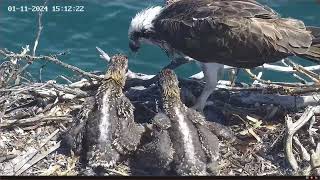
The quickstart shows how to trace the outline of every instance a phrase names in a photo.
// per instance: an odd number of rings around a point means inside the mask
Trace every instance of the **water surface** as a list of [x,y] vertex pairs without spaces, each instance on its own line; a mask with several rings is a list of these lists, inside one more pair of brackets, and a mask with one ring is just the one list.
[[[43,15],[43,29],[38,47],[37,54],[52,54],[61,52],[69,49],[71,53],[60,58],[64,61],[77,66],[88,71],[104,71],[106,68],[106,63],[100,59],[95,48],[97,46],[103,49],[111,55],[117,53],[129,53],[127,33],[130,20],[138,11],[149,6],[162,5],[162,0],[48,0],[48,7],[69,5],[76,6],[84,6],[85,12],[52,12],[51,10]],[[20,51],[22,46],[29,44],[32,48],[37,29],[37,13],[33,12],[8,12],[8,6],[21,6],[42,5],[44,0],[0,0],[0,48],[7,48],[13,51]],[[304,21],[306,25],[320,26],[320,5],[314,0],[261,0],[261,2],[273,8],[284,17],[298,18]],[[161,68],[170,62],[161,48],[145,45],[136,56],[130,56],[129,66],[131,70],[144,73],[153,74],[157,73]],[[71,73],[58,66],[49,64],[44,67],[43,79],[52,79],[62,72],[68,75]],[[199,71],[199,68],[194,64],[189,64],[180,67],[177,71],[180,76],[189,76]],[[263,78],[274,80],[286,80],[290,77],[284,74],[272,73],[266,73]],[[36,78],[39,71],[39,67],[45,63],[41,62],[29,67]],[[241,75],[239,80],[245,80],[249,79],[245,75]],[[305,60],[301,63],[307,63]]]

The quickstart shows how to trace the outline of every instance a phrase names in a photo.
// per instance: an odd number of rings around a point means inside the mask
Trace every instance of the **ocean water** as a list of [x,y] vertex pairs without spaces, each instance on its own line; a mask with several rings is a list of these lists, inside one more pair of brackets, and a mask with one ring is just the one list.
[[[163,0],[49,0],[47,4],[48,8],[48,12],[44,13],[42,20],[43,29],[36,54],[54,54],[68,50],[70,53],[59,58],[63,61],[77,66],[88,71],[104,71],[108,65],[104,61],[100,59],[97,51],[94,47],[98,46],[111,55],[118,53],[129,53],[127,32],[131,18],[140,10],[147,7],[163,4]],[[19,9],[12,13],[12,7],[31,6],[43,5],[44,0],[0,0],[0,48],[7,48],[13,51],[20,51],[22,46],[29,45],[32,49],[37,30],[37,13],[31,10],[22,13]],[[290,17],[299,19],[304,21],[306,25],[320,26],[320,3],[316,0],[260,0],[260,2],[273,8],[284,17]],[[138,54],[129,56],[129,67],[132,71],[153,74],[157,73],[162,67],[169,63],[169,60],[161,49],[157,47],[145,45]],[[36,79],[39,74],[39,67],[45,65],[43,71],[42,76],[44,80],[53,79],[59,74],[71,75],[72,73],[56,65],[46,64],[43,62],[37,62],[29,68]],[[201,70],[194,64],[188,64],[181,67],[176,71],[179,76],[187,77]],[[84,12],[52,12],[53,6],[83,6]],[[285,74],[269,72],[264,74],[263,78],[280,81],[283,80],[290,80],[289,76]],[[248,79],[247,75],[243,74],[238,78],[245,81]],[[302,60],[298,60],[304,64],[309,64],[309,62]]]

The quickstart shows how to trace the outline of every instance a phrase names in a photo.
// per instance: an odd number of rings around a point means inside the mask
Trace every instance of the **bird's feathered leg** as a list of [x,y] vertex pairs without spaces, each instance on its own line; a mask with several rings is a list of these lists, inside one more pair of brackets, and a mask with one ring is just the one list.
[[239,68],[234,68],[236,69],[231,69],[228,74],[230,78],[231,86],[234,86],[235,84],[235,82],[239,73]]
[[205,109],[206,102],[209,97],[215,88],[216,88],[218,80],[221,78],[224,67],[224,65],[223,64],[213,63],[202,63],[201,66],[202,70],[204,74],[204,79],[206,83],[204,88],[201,94],[197,99],[195,105],[194,104],[193,108],[200,112],[203,112],[204,107]]

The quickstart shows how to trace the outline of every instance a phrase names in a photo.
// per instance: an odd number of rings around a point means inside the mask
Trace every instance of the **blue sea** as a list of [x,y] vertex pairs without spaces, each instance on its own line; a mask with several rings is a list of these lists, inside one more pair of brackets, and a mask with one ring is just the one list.
[[[72,64],[88,71],[104,71],[108,65],[104,61],[99,58],[99,55],[95,47],[97,46],[101,48],[111,55],[118,53],[129,53],[127,33],[130,21],[137,12],[147,7],[163,4],[163,0],[49,0],[47,4],[48,8],[48,12],[44,13],[42,20],[43,28],[36,54],[56,54],[68,50],[70,53],[59,58],[67,63]],[[44,0],[0,0],[0,48],[6,48],[12,51],[20,52],[22,46],[29,45],[32,50],[37,31],[38,13],[31,10],[21,12],[21,9],[13,12],[13,8],[28,7],[43,5]],[[260,0],[260,2],[269,6],[277,11],[284,17],[290,17],[299,19],[304,21],[306,25],[320,26],[320,3],[316,0]],[[129,66],[132,71],[151,74],[155,74],[170,61],[161,49],[157,47],[145,45],[137,55],[133,56],[129,56]],[[45,65],[43,71],[42,76],[44,80],[55,79],[57,75],[62,73],[70,77],[72,73],[56,65],[46,64],[43,62],[37,62],[28,69],[36,78],[39,74],[39,67]],[[187,77],[201,70],[194,64],[188,64],[181,67],[176,71],[180,76]],[[263,77],[265,79],[281,81],[290,79],[289,75],[278,73],[265,73]],[[80,6],[83,12],[52,12],[56,6]],[[246,75],[242,74],[239,80],[249,80]],[[305,60],[299,60],[304,64],[309,64]]]

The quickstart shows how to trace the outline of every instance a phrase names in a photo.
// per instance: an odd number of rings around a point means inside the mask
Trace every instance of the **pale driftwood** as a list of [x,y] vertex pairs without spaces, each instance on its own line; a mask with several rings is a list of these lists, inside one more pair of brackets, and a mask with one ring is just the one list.
[[[313,127],[312,129],[313,126],[316,122],[316,116],[313,116],[309,124],[308,132],[310,139],[310,143],[314,146],[316,146],[315,139],[314,141],[313,131],[312,133]],[[316,112],[320,110],[317,109],[316,108],[315,113],[318,113]]]
[[59,75],[60,78],[64,80],[69,84],[70,84],[74,83],[66,77],[62,75]]
[[199,80],[204,78],[204,74],[201,70],[201,72],[195,74],[189,77],[189,78],[194,79],[198,79]]
[[130,71],[127,72],[127,77],[130,79],[136,79],[145,80],[149,80],[153,78],[154,77],[156,76],[154,75],[148,75],[140,73],[137,73]]
[[241,102],[245,104],[249,104],[253,105],[257,103],[262,104],[270,104],[279,105],[286,108],[303,108],[309,106],[315,106],[319,105],[320,101],[320,94],[303,95],[299,96],[282,95],[272,94],[265,94],[257,93],[251,92],[253,93],[240,93],[239,95],[235,96],[236,99],[241,100]]
[[[254,85],[265,86],[265,87],[269,85],[275,85],[293,87],[302,87],[308,85],[313,85],[313,83],[309,82],[308,82],[300,77],[299,81],[304,82],[302,83],[298,83],[300,82],[295,83],[281,82],[277,82],[269,81],[261,79],[261,76],[257,76],[250,71],[252,70],[247,69],[246,71],[249,75],[254,80]],[[204,78],[204,75],[202,71],[200,72],[195,74],[189,77],[191,79],[193,79],[200,80]],[[232,88],[230,84],[230,86],[225,86],[221,85],[226,80],[219,80],[218,83],[218,87],[225,88],[223,89],[228,89]],[[293,77],[297,78],[297,75],[293,74]],[[225,71],[229,71],[231,69],[225,69]],[[262,75],[261,73],[260,75]]]
[[68,86],[64,85],[57,84],[53,83],[53,84],[48,85],[51,86],[60,92],[62,92],[66,94],[70,94],[74,95],[78,97],[87,97],[89,96],[87,92],[83,91],[78,88],[69,88]]
[[34,157],[27,165],[23,167],[18,171],[14,174],[17,176],[20,175],[31,167],[38,162],[53,152],[57,150],[60,146],[61,141],[60,143],[60,141],[57,143],[52,147],[48,150],[42,154],[39,154]]
[[[93,84],[95,85],[99,83],[98,82],[94,80],[92,81],[91,82],[86,79],[80,79],[82,80],[73,83],[69,85],[67,85],[71,88],[78,88],[87,87]],[[100,77],[102,78],[105,77],[101,75]]]
[[297,71],[305,75],[311,79],[313,81],[317,83],[320,83],[319,77],[320,76],[315,73],[306,69],[302,66],[298,64],[297,64],[292,61],[288,59],[287,58],[287,62],[290,63],[291,66]]
[[[261,79],[263,74],[263,72],[259,72],[257,76],[258,79]],[[259,84],[259,80],[255,80],[252,84],[254,85]]]
[[[38,29],[34,43],[32,54],[32,56],[35,56],[36,54],[36,50],[38,46],[41,33],[43,29],[42,22],[43,12],[40,11],[38,14]],[[28,66],[30,66],[30,63],[27,63],[25,66],[18,71],[17,76],[21,77],[20,76],[20,74],[27,69]],[[46,0],[43,5],[44,7],[47,4],[47,0]],[[40,81],[41,79],[41,71],[40,73]],[[42,69],[41,67],[40,72]],[[16,84],[18,84],[17,82]]]
[[287,86],[290,87],[298,87],[305,86],[305,84],[300,83],[296,83],[280,82],[275,82],[268,80],[264,80],[252,73],[250,69],[245,69],[245,70],[250,77],[254,80],[255,80],[255,84],[254,85],[260,84],[265,85],[277,85],[287,87]]
[[[127,78],[132,79],[136,79],[147,80],[151,79],[156,75],[147,75],[145,74],[132,72],[129,68],[127,73],[127,75],[126,73]],[[100,55],[100,58],[104,59],[107,62],[109,62],[111,58],[110,57],[107,53],[100,48],[98,47],[95,48],[99,51]]]
[[311,150],[311,166],[312,174],[316,176],[320,176],[320,143],[318,143],[316,147],[316,150]]
[[295,122],[294,123],[292,119],[288,114],[285,119],[286,125],[286,132],[285,151],[286,153],[287,159],[293,170],[297,171],[299,168],[298,163],[293,153],[293,138],[295,133],[311,119],[314,114],[316,108],[314,107],[308,106],[302,116]]
[[72,99],[76,97],[87,97],[88,95],[87,93],[79,89],[75,88],[71,88],[66,85],[55,84],[57,82],[49,81],[43,84],[41,83],[34,83],[34,84],[30,86],[20,87],[9,89],[0,89],[0,92],[11,92],[14,94],[19,94],[24,93],[28,94],[31,92],[33,92],[43,97],[57,97],[58,95],[62,98],[68,99]]
[[[40,11],[38,15],[38,30],[36,38],[34,44],[33,51],[32,55],[34,56],[36,55],[36,51],[39,41],[41,33],[43,28],[42,24],[42,20],[43,12]],[[47,4],[47,0],[46,0],[44,4],[44,6]]]
[[299,139],[297,138],[299,137],[294,136],[293,139],[295,144],[297,145],[298,149],[299,150],[303,160],[308,161],[310,161],[310,155],[305,148],[301,143]]
[[26,159],[30,159],[31,155],[32,157],[36,151],[37,150],[31,147],[32,148],[26,148],[28,149],[27,152],[22,155],[20,155],[13,159],[7,163],[5,163],[3,168],[1,169],[3,170],[2,175],[0,172],[0,176],[1,175],[13,176],[15,172],[15,167],[17,167],[23,163],[25,163]]
[[10,88],[6,88],[0,89],[0,92],[13,92],[14,94],[18,94],[23,92],[32,90],[36,89],[40,89],[44,88],[50,84],[51,83],[53,82],[49,81],[45,83],[34,83],[28,86],[23,86],[25,87],[18,86]]
[[106,169],[106,171],[110,172],[116,175],[125,176],[130,176],[126,173],[125,173],[112,169]]
[[[264,64],[261,66],[256,67],[253,69],[258,70],[266,70],[278,72],[285,73],[296,73],[297,71],[292,67],[288,65],[287,66],[283,66],[271,64]],[[320,65],[315,65],[313,66],[308,66],[303,68],[307,70],[310,71],[319,72],[320,70]],[[204,75],[202,71],[200,72],[195,74],[189,77],[192,78],[197,79],[201,79],[205,76]],[[225,65],[224,67],[224,71],[228,71],[236,68],[229,66]]]
[[261,76],[259,77],[252,73],[250,69],[245,69],[245,73],[246,71],[248,75],[249,74],[250,77],[254,80],[255,84],[258,84],[258,82],[265,84],[272,84],[272,82],[270,81],[268,81],[261,79]]
[[308,84],[308,81],[303,78],[295,73],[293,73],[293,77],[295,78],[304,84]]
[[6,99],[2,105],[0,105],[0,125],[2,122],[2,120],[5,114],[8,104],[9,104],[7,100]]
[[[259,66],[254,69],[258,69],[267,70],[278,72],[289,73],[293,73],[297,72],[293,67],[287,66],[288,67],[283,66],[268,64],[264,64],[261,66]],[[316,65],[312,66],[309,66],[305,67],[306,70],[313,71],[317,72],[320,71],[320,65]]]
[[105,62],[110,62],[111,59],[109,55],[104,51],[100,48],[98,47],[95,48],[99,51],[100,55],[100,58],[104,59],[105,60],[107,61]]
[[59,129],[58,129],[55,131],[50,135],[49,135],[47,139],[45,139],[38,149],[34,152],[27,156],[26,157],[28,158],[21,160],[23,161],[18,163],[20,164],[18,164],[14,167],[15,175],[19,175],[22,173],[19,173],[23,167],[39,153],[42,147],[48,143],[50,139],[51,140],[59,131]]
[[285,150],[287,158],[288,161],[292,168],[293,169],[296,171],[299,168],[297,160],[296,160],[292,151],[293,147],[292,146],[292,141],[294,133],[290,131],[289,126],[292,127],[293,121],[292,123],[292,118],[288,116],[286,116],[286,124],[287,130],[286,145]]

